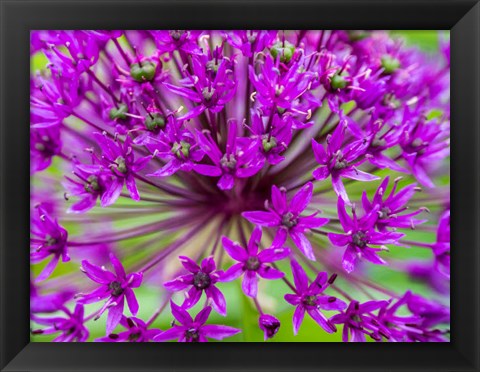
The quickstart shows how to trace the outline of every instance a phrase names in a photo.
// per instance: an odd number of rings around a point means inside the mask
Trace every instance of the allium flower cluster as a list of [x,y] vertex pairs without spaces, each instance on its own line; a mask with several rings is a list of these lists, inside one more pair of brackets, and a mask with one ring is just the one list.
[[383,31],[282,31],[268,30],[204,31],[194,30],[31,31],[31,121],[30,142],[31,166],[31,319],[33,340],[118,342],[277,341],[412,342],[449,342],[450,220],[449,173],[449,53],[422,51]]

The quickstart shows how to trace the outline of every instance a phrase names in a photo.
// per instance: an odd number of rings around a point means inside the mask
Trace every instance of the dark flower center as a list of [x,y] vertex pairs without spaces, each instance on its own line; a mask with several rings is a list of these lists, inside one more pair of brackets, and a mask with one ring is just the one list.
[[202,290],[210,286],[211,282],[211,278],[210,278],[209,274],[200,271],[195,274],[194,275],[193,285],[198,289]]
[[190,329],[189,329],[185,332],[185,336],[188,342],[198,342],[199,340],[199,334],[197,329],[193,328]]
[[134,332],[129,335],[128,339],[130,342],[134,342],[138,340],[141,336],[141,332],[139,331],[135,332]]
[[379,219],[384,219],[388,218],[391,212],[390,208],[386,207],[383,207],[380,211],[379,215]]
[[346,160],[342,159],[343,160],[337,159],[336,163],[335,161],[334,169],[337,170],[341,170],[346,168],[348,164]]
[[266,329],[268,338],[272,338],[278,331],[280,326],[280,322],[276,322],[276,321],[270,324],[266,325],[264,325],[265,330]]
[[246,266],[248,270],[255,271],[260,267],[260,262],[258,258],[259,257],[253,256],[251,257],[249,257],[246,262]]
[[282,216],[282,225],[287,227],[288,228],[294,227],[298,223],[297,219],[292,212],[288,212]]
[[268,152],[277,146],[277,141],[275,137],[267,135],[264,135],[263,139],[262,140],[262,144],[264,152]]
[[363,231],[359,231],[352,235],[352,241],[356,246],[360,248],[364,248],[367,245],[368,241],[366,235]]
[[46,237],[46,241],[45,245],[51,247],[57,244],[58,242],[59,241],[55,238],[48,235]]
[[173,30],[169,32],[172,39],[176,41],[179,41],[183,35],[187,31],[183,30]]
[[303,300],[303,303],[308,306],[315,306],[317,305],[316,300],[317,302],[317,296],[313,295],[307,295],[309,296],[305,296]]
[[108,287],[111,292],[112,296],[117,297],[123,294],[124,290],[122,287],[121,283],[117,281],[114,281],[110,283]]

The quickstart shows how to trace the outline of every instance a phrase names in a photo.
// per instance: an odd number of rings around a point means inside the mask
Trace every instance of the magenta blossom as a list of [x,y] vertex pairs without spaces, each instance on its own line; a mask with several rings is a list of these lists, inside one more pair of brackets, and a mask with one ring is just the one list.
[[264,332],[264,341],[265,341],[270,338],[273,338],[278,331],[280,327],[281,324],[279,320],[275,317],[271,315],[267,314],[262,314],[259,318],[259,325],[260,329]]
[[110,257],[111,263],[116,273],[109,272],[104,268],[91,264],[87,261],[83,259],[81,270],[85,273],[88,278],[97,283],[102,285],[88,294],[77,294],[78,302],[84,304],[94,303],[104,299],[108,299],[98,312],[97,318],[101,316],[104,311],[108,309],[108,314],[106,328],[106,333],[110,334],[121,320],[124,310],[125,298],[132,315],[136,315],[138,311],[139,306],[132,288],[138,288],[142,281],[143,275],[141,272],[137,273],[126,274],[121,262],[111,252]]
[[211,307],[208,306],[201,310],[193,320],[188,312],[181,307],[170,301],[172,313],[175,319],[180,323],[179,325],[175,324],[172,328],[161,333],[154,337],[154,341],[166,341],[176,339],[180,342],[207,342],[207,338],[212,338],[218,340],[233,336],[242,331],[240,330],[229,326],[219,325],[215,325],[205,324],[211,312]]
[[345,312],[335,315],[331,319],[332,324],[343,324],[343,331],[342,338],[343,342],[366,342],[365,335],[370,335],[373,339],[378,339],[378,334],[383,328],[380,326],[376,316],[372,313],[388,305],[388,301],[369,301],[361,304],[357,301],[352,301]]
[[355,141],[346,146],[342,147],[345,135],[345,131],[348,126],[345,121],[340,121],[331,135],[327,136],[326,142],[328,147],[326,149],[312,138],[312,145],[314,156],[320,167],[313,172],[313,177],[317,180],[323,180],[331,175],[332,185],[335,192],[339,196],[345,201],[349,203],[349,199],[341,178],[346,178],[361,181],[371,181],[379,179],[379,177],[371,175],[356,168],[365,161],[360,158],[365,152],[366,148],[365,141],[361,140]]
[[446,210],[441,216],[438,227],[437,232],[437,241],[432,246],[433,251],[435,255],[435,265],[438,271],[446,277],[449,278],[450,276],[450,210]]
[[122,316],[120,323],[126,330],[122,332],[109,334],[108,336],[96,339],[97,342],[149,342],[162,331],[158,329],[149,329],[147,324],[142,320],[138,318],[134,317],[129,318]]
[[234,260],[239,261],[239,263],[235,264],[228,269],[222,277],[222,281],[230,281],[238,278],[243,274],[242,288],[245,294],[251,297],[256,297],[258,290],[258,277],[271,280],[283,278],[284,273],[266,264],[281,260],[289,256],[290,249],[277,246],[273,246],[260,252],[258,250],[262,235],[262,228],[256,227],[253,231],[246,249],[237,243],[232,241],[226,237],[221,238],[226,251]]
[[164,283],[165,288],[171,291],[181,291],[189,287],[191,288],[185,294],[185,300],[182,307],[189,309],[198,303],[203,292],[204,292],[214,309],[221,315],[226,316],[226,303],[224,295],[215,285],[218,281],[222,280],[223,275],[223,271],[216,271],[216,264],[212,256],[203,259],[201,266],[197,265],[193,260],[185,256],[180,256],[179,259],[186,270],[190,271],[190,274],[180,276],[173,280]]
[[125,183],[132,200],[139,201],[140,199],[135,180],[135,174],[146,166],[152,157],[151,155],[141,157],[136,159],[131,144],[131,138],[127,135],[124,142],[116,141],[109,138],[104,134],[97,132],[93,134],[102,151],[101,157],[96,159],[107,169],[110,169],[115,178],[106,192],[104,204],[110,204],[118,198]]
[[48,257],[53,256],[50,261],[36,279],[37,282],[47,279],[52,273],[56,267],[61,257],[63,262],[67,262],[71,260],[67,250],[67,244],[68,234],[67,230],[60,225],[56,219],[52,219],[41,206],[37,206],[35,214],[31,221],[31,245],[30,260],[35,263],[43,261]]
[[84,309],[83,305],[77,304],[72,314],[67,308],[62,307],[62,311],[66,314],[66,317],[62,317],[58,316],[50,318],[46,318],[35,316],[32,318],[37,324],[48,326],[47,328],[41,329],[36,329],[32,330],[32,334],[46,335],[60,333],[57,337],[52,340],[54,342],[74,342],[72,341],[84,342],[87,340],[89,333],[88,329],[84,326]]
[[336,277],[335,273],[329,279],[326,272],[319,272],[317,276],[311,284],[308,283],[308,277],[304,270],[296,260],[291,260],[291,267],[296,289],[296,294],[285,294],[285,300],[296,308],[293,317],[293,333],[297,335],[306,311],[327,333],[332,333],[336,331],[336,327],[325,316],[320,310],[342,310],[346,308],[346,304],[341,300],[335,297],[324,295],[323,292],[332,284]]
[[313,185],[310,181],[298,191],[288,203],[286,193],[284,189],[272,186],[272,208],[267,207],[268,211],[252,211],[242,213],[242,216],[256,225],[277,228],[273,246],[282,246],[289,235],[295,244],[305,256],[311,260],[315,260],[315,256],[313,252],[311,244],[305,234],[310,229],[320,227],[328,223],[329,219],[314,217],[319,213],[317,212],[307,216],[301,216],[301,214],[308,206],[312,197]]
[[[342,264],[345,270],[349,273],[355,269],[357,259],[362,258],[372,263],[379,265],[387,265],[387,262],[378,256],[376,252],[387,250],[384,244],[397,244],[399,239],[405,234],[394,232],[376,232],[374,228],[378,215],[378,205],[367,214],[359,219],[357,216],[354,208],[352,208],[353,218],[348,217],[345,207],[344,199],[338,198],[338,213],[341,224],[346,234],[328,233],[328,237],[333,244],[340,247],[347,246],[343,257]],[[369,245],[380,246],[378,249]]]

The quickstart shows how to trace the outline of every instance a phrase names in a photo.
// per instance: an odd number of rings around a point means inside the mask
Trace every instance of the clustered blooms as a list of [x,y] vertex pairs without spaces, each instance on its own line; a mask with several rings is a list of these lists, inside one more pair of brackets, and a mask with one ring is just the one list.
[[[250,341],[243,327],[255,327],[259,338],[293,341],[303,334],[347,342],[449,342],[450,218],[449,186],[449,41],[440,38],[439,54],[425,53],[382,31],[261,31],[191,31],[187,30],[79,31],[32,31],[31,36],[31,242],[31,315],[33,339],[53,334],[53,341],[144,342],[204,342],[214,340]],[[253,324],[238,318],[254,313],[257,319]],[[235,315],[240,302],[245,314]]]

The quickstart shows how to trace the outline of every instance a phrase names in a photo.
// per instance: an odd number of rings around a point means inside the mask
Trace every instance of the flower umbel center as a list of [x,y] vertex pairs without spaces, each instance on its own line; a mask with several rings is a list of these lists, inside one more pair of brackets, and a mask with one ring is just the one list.
[[185,336],[187,340],[187,341],[196,342],[200,341],[199,340],[199,337],[198,330],[194,328],[190,329],[189,329],[185,332]]
[[317,296],[313,295],[307,295],[309,296],[305,296],[303,300],[303,303],[308,306],[316,306]]

